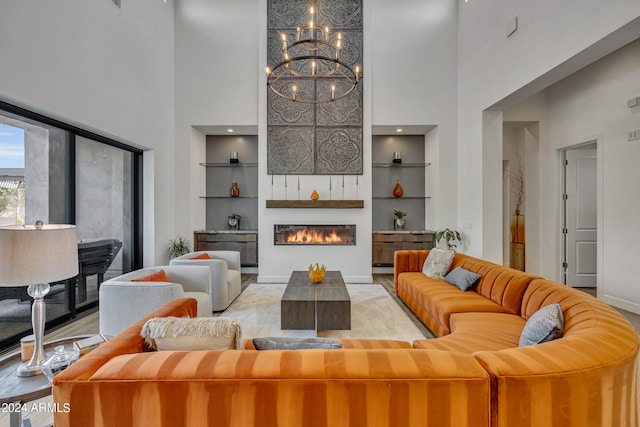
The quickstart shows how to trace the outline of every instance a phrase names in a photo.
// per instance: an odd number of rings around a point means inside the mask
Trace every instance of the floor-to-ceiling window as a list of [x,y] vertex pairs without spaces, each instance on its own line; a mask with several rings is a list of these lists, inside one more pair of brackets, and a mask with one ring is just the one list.
[[[0,102],[0,225],[25,223],[30,224],[38,220],[48,223],[76,223],[78,236],[79,276],[64,282],[51,284],[51,291],[45,300],[47,311],[47,327],[51,327],[73,318],[79,313],[97,306],[100,282],[140,266],[141,252],[141,151],[85,130]],[[15,344],[21,336],[31,333],[31,299],[26,293],[26,288],[0,288],[0,348]]]

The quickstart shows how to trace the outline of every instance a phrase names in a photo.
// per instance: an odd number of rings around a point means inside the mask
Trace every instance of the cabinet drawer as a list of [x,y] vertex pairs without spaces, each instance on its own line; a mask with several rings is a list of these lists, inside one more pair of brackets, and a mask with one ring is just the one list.
[[402,241],[402,235],[398,234],[384,234],[374,233],[373,235],[373,239],[371,239],[375,242],[398,242]]
[[200,234],[196,234],[196,241],[203,242],[257,242],[257,234],[243,234],[229,233],[213,234],[204,233]]

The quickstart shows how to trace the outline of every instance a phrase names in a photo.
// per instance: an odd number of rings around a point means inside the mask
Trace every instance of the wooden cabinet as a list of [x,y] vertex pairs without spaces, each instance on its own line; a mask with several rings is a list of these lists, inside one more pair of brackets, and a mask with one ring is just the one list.
[[257,266],[258,262],[257,249],[257,231],[249,230],[243,230],[235,232],[227,231],[204,230],[194,232],[195,251],[218,250],[231,250],[240,252],[242,266]]
[[419,231],[397,232],[390,231],[388,232],[374,232],[372,242],[373,253],[372,254],[372,262],[373,266],[383,266],[381,267],[393,266],[394,256],[394,252],[400,250],[418,250],[431,249],[434,245],[434,233],[429,231]]

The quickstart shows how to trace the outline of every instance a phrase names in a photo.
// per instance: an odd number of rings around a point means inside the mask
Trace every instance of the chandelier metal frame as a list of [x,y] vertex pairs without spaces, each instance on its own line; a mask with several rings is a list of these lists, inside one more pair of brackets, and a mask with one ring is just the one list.
[[[330,41],[329,28],[318,26],[316,22],[315,2],[311,0],[310,4],[308,25],[297,28],[295,41],[289,45],[286,34],[282,33],[282,60],[271,68],[266,66],[267,80],[267,86],[275,94],[290,101],[308,104],[330,103],[345,97],[355,90],[359,82],[360,66],[352,67],[341,59],[341,54],[344,44],[341,33],[337,33],[334,42]],[[310,99],[299,96],[295,79],[318,79],[320,78],[333,78],[330,89],[325,97],[318,98],[318,91],[314,87],[314,97]]]

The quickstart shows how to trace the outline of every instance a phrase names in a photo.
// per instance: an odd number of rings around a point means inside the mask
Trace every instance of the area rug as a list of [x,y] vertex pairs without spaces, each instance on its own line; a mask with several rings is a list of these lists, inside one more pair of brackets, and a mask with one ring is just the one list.
[[387,339],[400,340],[411,342],[415,340],[428,338],[417,327],[392,298],[382,285],[376,284],[346,284],[351,300],[351,330],[312,331],[286,330],[280,329],[280,301],[287,285],[283,284],[250,284],[221,316],[236,319],[241,326],[244,339],[269,336],[289,336],[306,337],[315,336],[337,338]]

